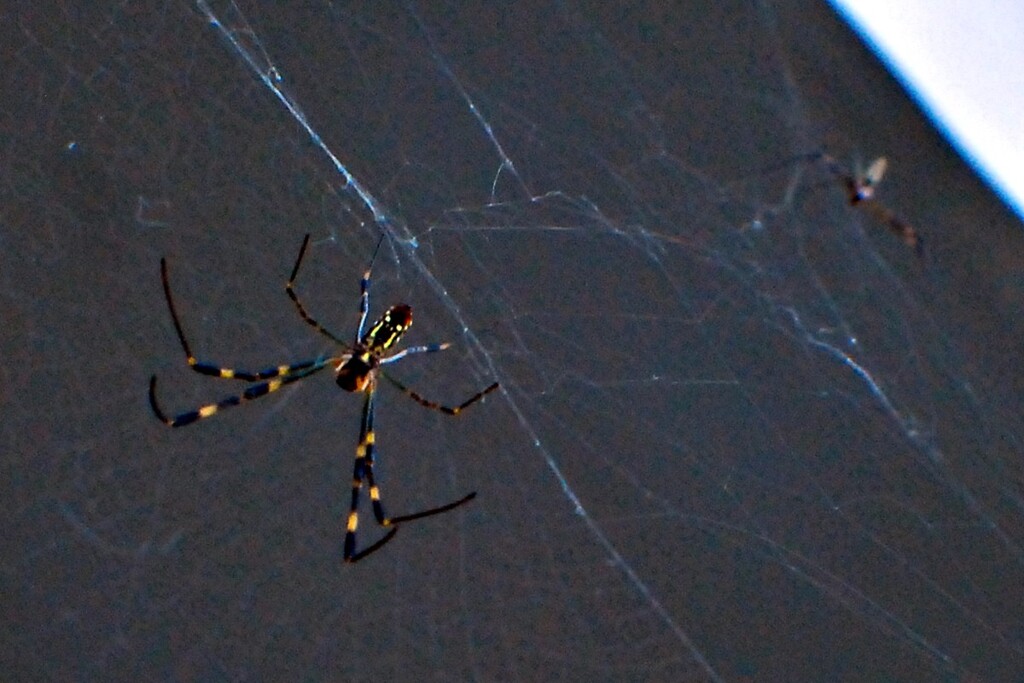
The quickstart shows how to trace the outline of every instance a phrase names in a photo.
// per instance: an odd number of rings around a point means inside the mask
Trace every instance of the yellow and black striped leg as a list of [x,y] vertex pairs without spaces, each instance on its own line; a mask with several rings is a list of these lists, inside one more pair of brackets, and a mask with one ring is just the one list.
[[499,383],[496,382],[471,397],[459,405],[451,407],[426,399],[391,376],[381,370],[381,374],[392,384],[402,392],[421,405],[427,408],[439,411],[448,415],[457,415],[466,408],[482,399],[485,396],[499,387]]
[[343,555],[345,562],[354,563],[374,552],[391,540],[397,532],[397,528],[393,528],[383,537],[362,551],[356,551],[356,546],[358,523],[358,511],[361,489],[365,480],[369,487],[371,502],[376,520],[382,527],[392,526],[391,522],[385,515],[380,498],[379,490],[374,481],[372,470],[374,445],[373,416],[373,388],[365,394],[359,442],[357,446],[353,475],[351,502],[347,521]]
[[373,408],[371,404],[368,419],[366,437],[362,440],[365,445],[364,453],[365,471],[365,476],[369,489],[371,501],[377,522],[384,527],[393,526],[401,522],[410,521],[442,513],[468,502],[476,496],[475,491],[454,502],[419,512],[390,518],[386,516],[380,499],[379,490],[375,482],[373,469],[374,465],[374,457]]
[[299,363],[274,366],[255,372],[224,368],[214,364],[200,362],[190,356],[188,360],[190,367],[201,374],[220,378],[231,379],[253,382],[271,379],[278,377],[284,377],[310,368],[320,361],[314,360],[306,361]]
[[174,304],[170,286],[166,258],[161,258],[161,275],[165,296],[176,332],[188,363],[192,370],[204,375],[228,379],[235,379],[250,382],[260,381],[286,375],[312,367],[317,361],[309,361],[292,365],[281,365],[272,367],[256,372],[252,372],[221,367],[215,364],[199,361],[193,353],[185,335]]
[[295,305],[302,319],[320,333],[326,336],[340,346],[344,347],[348,345],[310,316],[306,311],[298,296],[294,290],[294,284],[297,277],[302,260],[310,239],[310,235],[306,233],[292,272],[286,285],[286,292]]
[[158,403],[155,392],[157,379],[154,374],[151,378],[149,396],[151,407],[157,418],[171,427],[181,427],[212,416],[224,409],[256,399],[276,391],[285,385],[308,377],[337,362],[336,358],[316,360],[308,367],[292,374],[267,380],[249,387],[240,395],[225,398],[215,403],[205,405],[197,409],[181,413],[172,417],[167,415],[161,408]]
[[[359,444],[357,448],[353,477],[351,505],[348,517],[344,549],[344,561],[351,563],[357,562],[379,549],[392,539],[397,532],[397,523],[415,520],[443,513],[462,505],[475,498],[476,492],[471,493],[456,501],[441,506],[410,514],[389,518],[385,514],[373,473],[373,457],[375,441],[373,426],[373,391],[370,390],[364,403],[363,417]],[[374,515],[379,525],[392,528],[386,535],[368,547],[357,552],[356,547],[360,493],[364,481],[367,483]]]

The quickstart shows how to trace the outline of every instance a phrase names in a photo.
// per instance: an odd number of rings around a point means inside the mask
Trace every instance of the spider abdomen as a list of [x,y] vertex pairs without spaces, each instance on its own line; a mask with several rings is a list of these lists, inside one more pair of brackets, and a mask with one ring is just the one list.
[[368,330],[361,341],[362,345],[372,352],[378,353],[387,350],[396,344],[411,325],[412,319],[411,307],[405,304],[398,304],[388,309]]

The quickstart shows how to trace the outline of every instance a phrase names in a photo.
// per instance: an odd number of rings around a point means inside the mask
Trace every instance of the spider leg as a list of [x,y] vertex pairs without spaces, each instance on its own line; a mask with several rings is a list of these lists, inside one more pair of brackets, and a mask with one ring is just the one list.
[[298,274],[301,263],[310,239],[310,235],[306,233],[292,272],[286,285],[286,292],[295,305],[300,315],[305,322],[340,346],[347,347],[348,345],[310,316],[306,311],[298,296],[294,290],[294,284]]
[[371,280],[371,271],[380,247],[384,239],[385,234],[383,232],[374,251],[369,264],[361,279],[360,284],[361,295],[360,298],[360,317],[355,336],[355,343],[357,344],[363,339],[365,323],[368,315],[369,305],[369,288]]
[[[375,482],[373,470],[375,438],[373,428],[374,403],[373,402],[375,387],[371,387],[364,402],[362,423],[359,443],[357,447],[352,486],[352,494],[350,510],[348,517],[344,549],[344,560],[349,563],[357,562],[377,550],[391,540],[397,532],[397,523],[415,520],[443,513],[469,502],[477,495],[475,491],[451,503],[415,513],[388,518],[381,502],[379,489]],[[367,484],[375,518],[380,526],[392,528],[386,535],[368,547],[360,551],[356,552],[356,537],[358,525],[358,507],[364,479]]]
[[371,545],[360,551],[350,555],[346,554],[344,561],[347,563],[355,563],[379,549],[392,539],[397,532],[397,527],[393,527],[389,533]]
[[379,490],[374,481],[372,470],[374,445],[375,438],[373,429],[374,399],[375,387],[371,385],[364,400],[359,442],[357,446],[354,466],[350,509],[347,520],[343,556],[346,563],[356,562],[377,550],[391,540],[397,532],[397,528],[393,528],[381,539],[361,551],[356,552],[356,546],[358,523],[358,510],[361,490],[365,479],[368,485],[373,509],[378,524],[386,527],[391,525],[384,512],[380,499]]
[[242,404],[274,392],[287,384],[304,379],[337,362],[337,358],[327,358],[300,364],[304,368],[290,374],[267,380],[249,387],[241,394],[225,398],[217,402],[202,406],[197,409],[181,413],[171,417],[162,410],[156,398],[156,374],[151,377],[149,392],[150,405],[156,417],[170,427],[180,427],[210,417],[224,409]]
[[421,405],[427,408],[439,411],[445,414],[455,416],[468,407],[482,399],[485,396],[499,387],[499,383],[495,382],[483,390],[475,394],[456,407],[451,407],[426,399],[391,376],[381,370],[380,374],[386,378],[389,382],[409,397]]
[[290,365],[282,365],[270,367],[256,372],[226,368],[211,363],[198,361],[192,351],[186,337],[174,304],[170,286],[166,258],[161,258],[161,276],[165,296],[176,332],[190,368],[198,373],[208,376],[252,382],[283,376],[311,367],[317,361],[312,361]]
[[396,362],[409,355],[421,353],[426,353],[442,351],[450,347],[450,343],[446,342],[444,343],[419,346],[407,348],[398,353],[380,360],[380,365],[390,364]]
[[423,511],[419,512],[390,518],[390,524],[394,525],[399,523],[423,518],[446,512],[464,504],[472,500],[476,497],[476,492],[472,492],[462,498],[450,503]]

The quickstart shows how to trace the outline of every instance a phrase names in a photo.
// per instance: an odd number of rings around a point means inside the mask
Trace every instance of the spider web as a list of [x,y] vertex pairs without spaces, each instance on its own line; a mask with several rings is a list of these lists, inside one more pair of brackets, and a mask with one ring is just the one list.
[[[78,6],[1,17],[14,37],[4,124],[10,178],[3,186],[4,406],[10,516],[3,546],[5,588],[20,627],[6,633],[7,671],[44,672],[55,678],[408,679],[1011,680],[1024,676],[1021,373],[1020,226],[983,193],[879,70],[823,11],[793,2],[724,2],[685,14],[653,3],[627,10],[600,3],[485,5],[323,3],[295,11],[222,0]],[[393,373],[427,397],[454,404],[496,380],[502,388],[455,420],[423,409],[383,385],[377,409],[378,480],[388,512],[399,515],[479,492],[476,501],[454,513],[405,525],[387,548],[349,568],[339,562],[360,404],[322,376],[184,430],[164,430],[147,411],[145,381],[156,371],[168,410],[189,409],[245,387],[188,373],[163,303],[157,263],[165,254],[186,332],[201,359],[251,370],[331,352],[296,316],[282,289],[304,233],[313,235],[297,288],[311,313],[344,338],[356,327],[360,276],[382,230],[389,236],[373,269],[371,316],[400,301],[415,307],[408,345],[450,340],[451,350],[402,360]],[[923,257],[908,248],[871,212],[852,205],[822,151],[850,171],[886,154],[890,168],[876,195],[926,239]],[[359,543],[381,537],[364,504]]]

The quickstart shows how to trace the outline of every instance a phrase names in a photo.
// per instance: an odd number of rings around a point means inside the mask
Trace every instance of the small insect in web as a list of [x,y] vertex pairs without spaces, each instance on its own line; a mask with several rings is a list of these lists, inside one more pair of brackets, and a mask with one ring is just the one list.
[[[307,233],[285,289],[304,321],[338,346],[336,355],[271,367],[257,372],[233,369],[198,360],[190,348],[174,305],[170,289],[166,259],[161,259],[161,274],[165,296],[176,332],[190,368],[203,375],[252,383],[243,393],[169,417],[161,408],[156,398],[156,375],[151,377],[149,392],[150,405],[157,418],[170,427],[181,427],[212,416],[223,410],[270,394],[289,384],[305,379],[329,367],[333,369],[337,385],[346,391],[364,394],[359,440],[356,449],[350,508],[347,520],[343,557],[347,563],[359,561],[384,546],[397,532],[398,524],[444,513],[465,504],[475,497],[475,491],[450,503],[411,514],[390,517],[385,514],[378,487],[374,478],[375,433],[373,428],[375,399],[379,378],[383,378],[423,407],[454,417],[499,387],[494,383],[454,407],[428,400],[387,373],[383,368],[414,354],[438,352],[449,347],[449,343],[421,345],[391,352],[412,323],[412,308],[405,304],[394,305],[366,329],[371,269],[383,239],[378,244],[360,283],[359,323],[352,342],[345,342],[310,316],[295,292],[294,284],[310,238]],[[360,495],[364,483],[368,485],[373,512],[378,525],[391,529],[383,537],[361,551],[356,549]]]
[[835,177],[839,180],[846,192],[848,201],[851,206],[862,208],[876,220],[885,225],[908,246],[912,247],[919,256],[923,255],[924,246],[922,238],[912,226],[892,211],[875,199],[876,188],[881,181],[889,163],[885,157],[880,157],[874,160],[863,173],[849,173],[833,156],[822,154],[816,156]]

